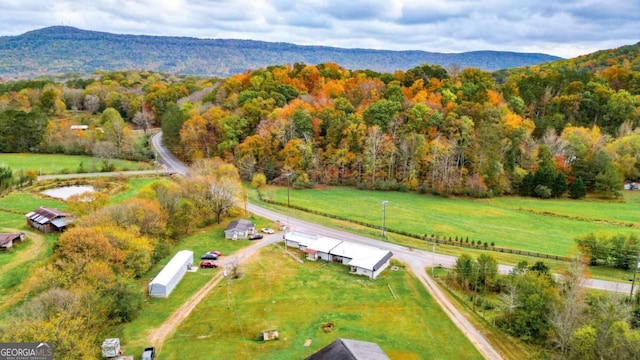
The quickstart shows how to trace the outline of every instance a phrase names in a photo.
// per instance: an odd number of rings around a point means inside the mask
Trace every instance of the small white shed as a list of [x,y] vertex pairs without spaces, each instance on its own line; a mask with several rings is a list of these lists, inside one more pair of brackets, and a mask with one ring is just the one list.
[[165,298],[169,296],[172,291],[182,278],[187,271],[193,264],[193,251],[187,250],[182,250],[177,253],[149,284],[149,295],[155,297],[161,297]]

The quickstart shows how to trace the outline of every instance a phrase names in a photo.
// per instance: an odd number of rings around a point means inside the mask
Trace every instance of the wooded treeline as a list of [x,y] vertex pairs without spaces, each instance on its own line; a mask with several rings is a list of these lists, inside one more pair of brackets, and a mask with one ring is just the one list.
[[[141,72],[96,73],[92,78],[74,78],[63,84],[37,80],[3,84],[0,99],[0,136],[7,140],[4,151],[36,151],[95,154],[102,157],[150,158],[142,143],[136,148],[126,133],[129,128],[163,127],[165,143],[187,162],[218,156],[236,165],[244,179],[251,179],[255,173],[264,173],[268,181],[282,181],[282,174],[292,172],[295,186],[319,184],[347,185],[386,190],[415,191],[483,197],[505,194],[519,194],[544,198],[569,195],[578,199],[588,192],[596,192],[605,197],[618,197],[624,181],[637,181],[640,177],[639,159],[640,131],[637,127],[640,86],[637,46],[618,51],[604,61],[600,52],[588,57],[492,74],[475,68],[449,69],[427,64],[405,71],[379,73],[368,70],[348,70],[331,63],[316,65],[295,64],[272,66],[219,80]],[[14,124],[34,112],[46,114],[50,120],[36,127],[31,141],[13,142],[10,133],[20,131]],[[68,129],[78,119],[105,131],[80,134]],[[99,121],[68,114],[103,113]]]
[[464,301],[468,301],[472,311],[482,314],[483,318],[512,336],[529,343],[537,344],[536,354],[518,354],[519,358],[572,359],[636,359],[640,354],[640,292],[631,297],[627,294],[587,292],[584,285],[588,278],[584,263],[579,258],[568,262],[560,277],[554,277],[547,265],[541,260],[530,266],[526,261],[521,261],[506,275],[499,274],[497,261],[489,254],[481,254],[475,259],[464,253],[457,260],[454,270],[444,279],[445,283],[463,293]]

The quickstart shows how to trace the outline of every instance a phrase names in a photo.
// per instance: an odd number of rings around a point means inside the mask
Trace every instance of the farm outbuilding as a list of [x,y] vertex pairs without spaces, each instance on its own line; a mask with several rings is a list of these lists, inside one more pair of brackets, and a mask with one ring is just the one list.
[[349,242],[343,242],[331,249],[332,261],[341,263],[350,266],[350,272],[355,274],[367,276],[374,279],[389,265],[389,261],[393,254],[388,250],[373,247]]
[[285,245],[288,247],[293,247],[304,251],[307,247],[315,242],[318,237],[314,235],[295,231],[291,231],[284,234]]
[[167,298],[175,287],[181,280],[188,269],[190,269],[193,264],[194,259],[193,255],[193,251],[187,250],[182,250],[177,253],[149,284],[149,296]]
[[23,241],[26,237],[27,236],[23,233],[0,233],[0,250],[7,250],[12,248],[15,242],[19,241]]
[[327,261],[331,261],[331,250],[343,242],[343,241],[336,239],[322,236],[317,238],[314,242],[308,244],[308,245],[304,251],[308,254],[306,258],[310,260],[314,260],[321,259]]
[[60,210],[43,207],[41,207],[25,215],[26,217],[28,226],[39,230],[44,233],[59,232],[65,231],[67,227],[73,220],[73,215]]

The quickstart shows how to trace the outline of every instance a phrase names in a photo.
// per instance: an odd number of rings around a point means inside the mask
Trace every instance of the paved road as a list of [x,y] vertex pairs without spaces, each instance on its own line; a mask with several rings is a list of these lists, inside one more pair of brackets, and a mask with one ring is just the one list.
[[167,170],[174,173],[178,173],[186,177],[188,173],[188,167],[184,164],[178,159],[167,149],[162,145],[162,131],[160,131],[151,137],[152,144],[159,156],[159,160],[164,166]]
[[[291,230],[304,232],[336,238],[367,245],[388,249],[392,251],[395,257],[414,268],[419,267],[425,268],[435,265],[451,268],[455,266],[456,257],[415,249],[411,249],[401,245],[393,244],[343,231],[330,228],[324,226],[293,218],[290,218],[285,215],[260,207],[254,204],[247,204],[247,210],[258,215],[285,223],[289,223]],[[585,287],[623,293],[630,293],[631,284],[591,279],[585,283]],[[508,273],[513,267],[504,265],[499,265],[499,273]]]

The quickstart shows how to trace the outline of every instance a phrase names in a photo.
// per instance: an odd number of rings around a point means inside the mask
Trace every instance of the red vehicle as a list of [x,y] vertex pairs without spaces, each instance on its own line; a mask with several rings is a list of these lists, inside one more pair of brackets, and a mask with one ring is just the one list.
[[210,254],[213,254],[219,257],[220,256],[222,255],[220,251],[215,250],[213,251],[209,251]]
[[218,264],[213,261],[209,260],[204,260],[200,262],[200,267],[203,268],[217,268],[218,266]]

